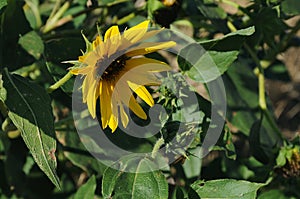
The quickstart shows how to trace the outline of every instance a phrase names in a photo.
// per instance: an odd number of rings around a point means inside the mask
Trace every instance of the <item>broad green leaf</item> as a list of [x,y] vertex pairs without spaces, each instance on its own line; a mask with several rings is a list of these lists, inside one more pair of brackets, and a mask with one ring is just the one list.
[[230,66],[237,58],[239,51],[229,51],[225,52],[211,51],[206,51],[198,44],[191,44],[181,50],[178,56],[178,62],[181,69],[186,72],[187,75],[192,79],[198,82],[204,82],[206,83],[211,81],[222,75]]
[[0,98],[5,104],[9,110],[8,115],[14,124],[21,132],[21,136],[29,149],[35,161],[41,169],[49,178],[55,186],[59,187],[59,180],[55,171],[57,162],[55,156],[56,145],[54,128],[54,124],[51,106],[51,102],[49,97],[45,90],[39,86],[18,75],[11,75],[6,69],[3,78],[3,87],[1,87]]
[[80,187],[74,196],[74,199],[89,199],[94,198],[95,194],[96,187],[97,183],[96,185],[96,179],[94,175],[93,176],[89,178],[89,179],[85,184]]
[[213,180],[205,182],[201,180],[195,181],[191,186],[198,194],[201,198],[202,199],[218,198],[219,199],[255,199],[257,194],[257,190],[266,184],[258,183],[254,183],[246,181],[241,180],[229,179],[220,179],[218,180]]
[[255,30],[254,26],[252,26],[247,28],[238,30],[236,32],[232,32],[228,34],[227,34],[221,38],[209,40],[207,40],[199,42],[206,50],[225,51],[239,50],[243,44],[244,40],[255,32]]
[[290,15],[296,15],[300,14],[300,1],[298,0],[284,0],[286,1],[282,1],[281,6],[284,13]]
[[19,44],[31,55],[36,59],[39,59],[44,50],[44,46],[43,42],[41,38],[35,31],[32,31],[19,38]]
[[118,198],[123,199],[129,199],[133,198],[144,199],[148,199],[149,197],[159,199],[163,199],[168,198],[168,185],[166,180],[164,176],[160,171],[156,171],[144,173],[142,171],[146,169],[148,170],[151,166],[150,161],[143,158],[139,163],[136,169],[135,173],[127,173],[123,171],[119,170],[115,170],[111,168],[107,168],[107,169],[104,173],[102,183],[102,191],[103,197],[107,199],[111,197],[118,199]]

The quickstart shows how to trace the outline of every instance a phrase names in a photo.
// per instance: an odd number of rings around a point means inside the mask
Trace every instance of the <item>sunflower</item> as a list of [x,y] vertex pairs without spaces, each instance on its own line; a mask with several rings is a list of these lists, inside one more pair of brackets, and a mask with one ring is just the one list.
[[134,114],[143,119],[148,119],[146,114],[134,96],[133,92],[141,99],[151,107],[155,104],[151,95],[145,87],[151,85],[157,85],[161,83],[153,73],[170,70],[170,68],[166,63],[153,59],[140,56],[163,49],[169,48],[176,45],[174,41],[162,42],[141,42],[159,33],[163,29],[148,31],[149,21],[145,21],[135,26],[126,30],[121,34],[119,30],[118,26],[112,26],[106,32],[103,40],[99,35],[91,44],[83,34],[87,46],[87,50],[78,60],[74,67],[70,69],[71,73],[75,75],[80,75],[84,78],[81,89],[82,93],[83,103],[87,103],[88,110],[92,117],[96,119],[96,107],[97,99],[100,98],[100,105],[101,121],[103,129],[109,127],[114,132],[119,124],[120,119],[123,127],[127,127],[129,120],[128,115],[124,108],[124,106],[129,108]]

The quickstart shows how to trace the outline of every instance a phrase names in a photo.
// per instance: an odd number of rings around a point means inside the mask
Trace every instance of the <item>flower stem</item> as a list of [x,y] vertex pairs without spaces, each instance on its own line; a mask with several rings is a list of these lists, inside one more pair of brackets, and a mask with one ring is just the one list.
[[52,93],[53,91],[57,89],[68,81],[73,75],[70,71],[69,71],[65,76],[55,83],[48,88],[47,91],[48,93]]
[[155,144],[152,151],[151,156],[154,160],[155,158],[157,153],[162,145],[165,143],[163,138],[162,137],[158,139]]

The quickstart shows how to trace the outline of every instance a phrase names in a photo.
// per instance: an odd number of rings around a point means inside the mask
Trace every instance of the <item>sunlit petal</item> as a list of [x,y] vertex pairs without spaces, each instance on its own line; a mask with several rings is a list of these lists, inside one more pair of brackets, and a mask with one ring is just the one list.
[[132,96],[131,95],[129,102],[129,106],[130,110],[134,112],[138,117],[145,120],[147,119],[147,115],[146,114],[142,108],[137,102],[135,98]]
[[[117,39],[120,39],[117,37],[120,37],[120,34],[118,26],[113,26],[109,28],[106,32],[104,38],[104,42],[105,42],[109,39],[113,41]],[[111,42],[113,43],[115,42]]]
[[128,40],[132,43],[135,43],[142,39],[145,34],[147,31],[149,25],[149,21],[147,20],[129,29],[124,31],[124,38]]
[[100,109],[102,125],[103,128],[106,128],[109,122],[111,114],[111,93],[110,88],[107,83],[106,81],[102,81],[102,82],[100,85]]
[[114,95],[113,93],[111,100],[112,98],[112,112],[108,125],[111,129],[113,133],[115,131],[118,125],[118,104],[117,95]]
[[92,44],[93,46],[93,50],[96,50],[98,46],[102,44],[103,42],[101,38],[99,37],[101,36],[97,36],[95,40],[94,40]]
[[129,49],[126,53],[127,56],[132,57],[134,56],[147,54],[158,51],[158,50],[170,48],[175,46],[176,44],[175,42],[171,41],[169,42],[159,42],[143,43],[131,49]]
[[165,63],[161,61],[156,60],[149,58],[142,57],[140,58],[133,58],[126,61],[126,68],[127,70],[131,70],[133,67],[135,72],[141,71],[158,72],[166,71],[171,70],[171,67]]
[[151,95],[148,91],[144,86],[133,83],[134,82],[127,81],[128,84],[131,89],[144,101],[150,106],[153,106],[154,105],[154,101]]
[[91,85],[89,86],[91,86],[88,91],[87,98],[87,103],[88,109],[92,117],[95,118],[96,116],[96,101],[98,97],[99,93],[97,87],[98,86],[96,81],[93,81]]

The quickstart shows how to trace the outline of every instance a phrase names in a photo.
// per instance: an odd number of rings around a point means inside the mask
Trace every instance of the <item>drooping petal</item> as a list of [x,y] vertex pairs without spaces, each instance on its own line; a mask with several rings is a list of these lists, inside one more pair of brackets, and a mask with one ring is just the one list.
[[130,98],[129,102],[129,106],[130,110],[132,110],[139,118],[143,119],[147,119],[147,115],[146,114],[142,108],[137,102],[135,98],[134,99],[133,94]]
[[99,87],[100,91],[100,109],[101,115],[102,127],[105,128],[106,128],[109,122],[111,114],[111,92],[110,87],[106,81],[101,81],[101,83]]
[[128,84],[131,89],[144,101],[150,106],[153,106],[154,105],[154,101],[151,95],[148,91],[143,85],[139,85],[129,81],[127,81]]
[[112,132],[112,133],[117,129],[118,125],[118,103],[117,96],[114,92],[111,99],[112,99],[112,112],[108,125],[111,128]]
[[96,81],[94,80],[93,79],[93,74],[90,74],[86,75],[83,81],[82,88],[83,102],[85,103],[87,102],[87,98],[90,87],[93,81]]
[[96,116],[96,101],[99,95],[99,89],[97,89],[98,84],[97,81],[92,81],[92,82],[88,91],[86,102],[87,100],[87,103],[88,109],[92,117],[95,118]]
[[125,30],[123,35],[125,39],[126,39],[132,43],[135,43],[141,40],[147,31],[149,24],[149,20],[147,20],[127,30]]
[[147,116],[144,111],[133,96],[131,91],[126,80],[126,78],[122,79],[122,78],[118,80],[115,86],[115,90],[118,94],[118,98],[120,99],[122,104],[128,107],[139,117],[146,120]]
[[126,113],[122,104],[121,102],[120,105],[120,111],[121,121],[124,128],[126,128],[128,124],[129,120],[127,113]]
[[159,50],[170,48],[176,45],[176,43],[172,41],[168,41],[170,42],[155,42],[143,43],[131,49],[129,49],[126,53],[127,56],[130,57],[141,55],[143,55],[158,51]]
[[171,67],[165,63],[161,61],[156,60],[149,58],[142,57],[140,58],[133,58],[126,61],[126,70],[128,70],[128,71],[134,68],[134,71],[138,72],[139,71],[159,72],[171,70]]

